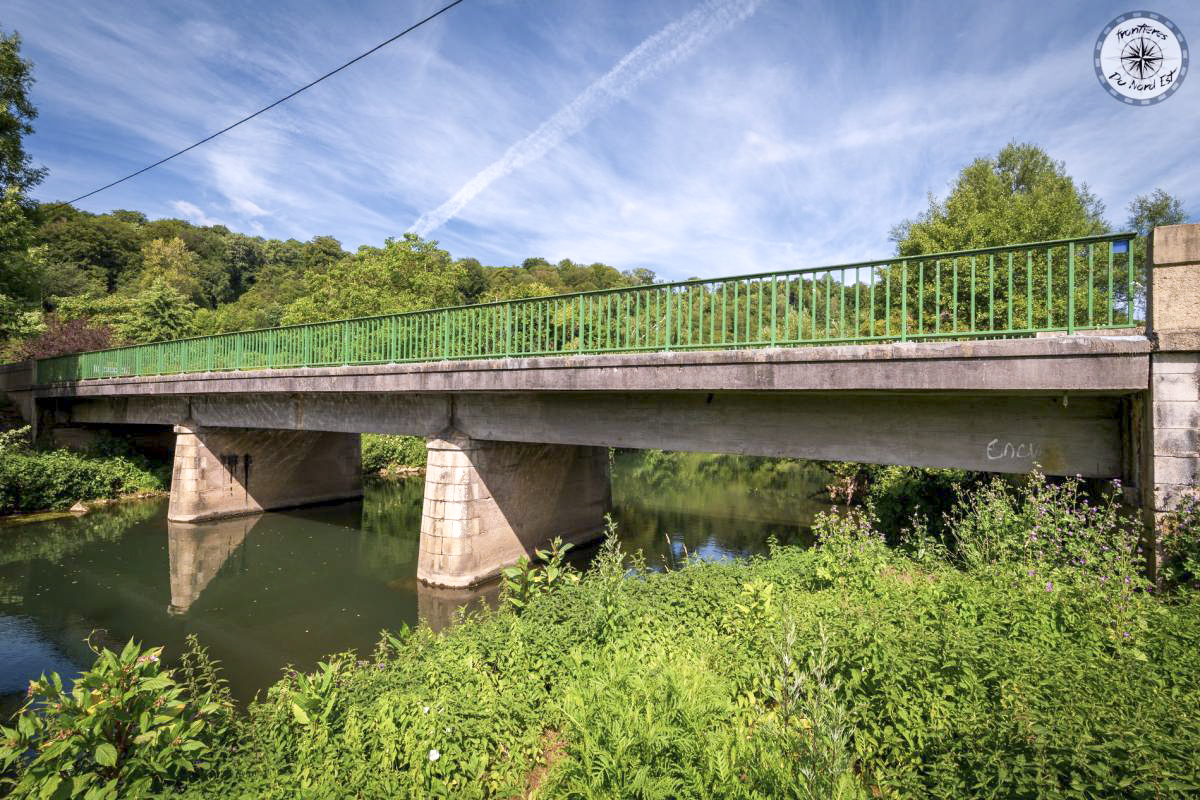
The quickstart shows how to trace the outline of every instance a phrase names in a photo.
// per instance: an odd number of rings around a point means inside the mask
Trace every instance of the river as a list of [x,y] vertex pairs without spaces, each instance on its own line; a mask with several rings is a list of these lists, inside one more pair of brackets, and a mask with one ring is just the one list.
[[[220,663],[237,699],[244,702],[277,680],[283,666],[311,669],[322,656],[345,650],[372,651],[381,631],[426,620],[435,630],[448,625],[457,606],[470,602],[496,602],[498,584],[464,592],[423,587],[415,580],[423,489],[420,477],[401,481],[369,480],[362,500],[192,525],[168,523],[165,498],[120,504],[81,516],[0,526],[0,709],[13,709],[29,680],[50,669],[69,677],[92,660],[85,638],[118,648],[131,637],[147,644],[165,644],[168,661],[179,653],[186,636],[194,633]],[[782,543],[806,543],[826,477],[817,465],[752,458],[647,452],[618,452],[612,470],[613,514],[624,549],[643,551],[647,564],[656,569],[676,569],[686,558],[729,559],[764,553],[771,535]],[[575,553],[575,562],[584,567],[593,547]]]

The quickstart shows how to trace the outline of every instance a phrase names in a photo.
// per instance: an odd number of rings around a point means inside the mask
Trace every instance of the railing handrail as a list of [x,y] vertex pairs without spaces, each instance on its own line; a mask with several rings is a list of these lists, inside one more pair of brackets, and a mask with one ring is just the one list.
[[[608,288],[211,334],[75,353],[36,361],[36,385],[106,376],[116,377],[272,368],[683,349],[728,349],[959,337],[1027,336],[1038,332],[1133,327],[1136,313],[1133,232],[1115,233],[933,253],[921,253],[839,264]],[[1115,262],[1119,242],[1125,242],[1121,266]]]
[[842,264],[740,274],[710,278],[693,278],[677,281],[598,289],[452,306],[444,306],[427,309],[307,322],[154,341],[73,353],[64,356],[78,356],[172,343],[178,343],[220,337],[299,328],[398,317],[429,315],[472,308],[483,308],[504,305],[556,300],[578,297],[653,289],[669,289],[679,287],[757,279],[892,265],[907,261],[926,260],[989,254],[1019,249],[1052,247],[1070,244],[1085,244],[1136,239],[1138,235],[1135,231],[1082,237],[987,247],[968,250],[900,256]]

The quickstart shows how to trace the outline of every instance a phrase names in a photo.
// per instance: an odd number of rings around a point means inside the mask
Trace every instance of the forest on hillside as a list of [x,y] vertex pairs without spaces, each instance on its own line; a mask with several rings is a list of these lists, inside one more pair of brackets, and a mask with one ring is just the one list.
[[620,271],[612,266],[530,258],[515,266],[484,266],[474,258],[456,258],[433,242],[408,234],[348,253],[333,236],[316,236],[307,241],[268,239],[232,231],[221,225],[201,226],[179,219],[149,219],[141,212],[122,210],[95,215],[64,203],[37,204],[8,195],[2,210],[6,257],[0,275],[0,360],[10,361],[113,346],[304,322],[651,283],[655,273],[644,269]]

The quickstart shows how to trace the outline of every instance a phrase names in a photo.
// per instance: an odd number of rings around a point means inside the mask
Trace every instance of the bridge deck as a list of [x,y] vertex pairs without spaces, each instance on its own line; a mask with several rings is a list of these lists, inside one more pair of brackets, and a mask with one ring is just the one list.
[[84,398],[184,395],[310,393],[582,392],[777,391],[808,392],[940,392],[1042,394],[1080,392],[1121,395],[1148,388],[1151,345],[1145,336],[1075,336],[1022,339],[861,345],[522,358],[194,373],[71,381],[35,388],[37,397]]

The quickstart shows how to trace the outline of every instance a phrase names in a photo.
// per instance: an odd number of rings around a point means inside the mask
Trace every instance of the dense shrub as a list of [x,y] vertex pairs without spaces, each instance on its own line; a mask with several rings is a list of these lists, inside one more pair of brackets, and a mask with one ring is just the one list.
[[375,434],[363,434],[361,438],[362,442],[362,469],[364,473],[375,473],[400,467],[423,467],[426,463],[426,443],[423,437]]
[[24,446],[19,431],[4,435],[0,445],[0,514],[67,508],[79,500],[116,497],[127,493],[162,490],[166,486],[167,474],[144,459],[131,455],[109,456],[82,454],[64,450],[37,451]]

